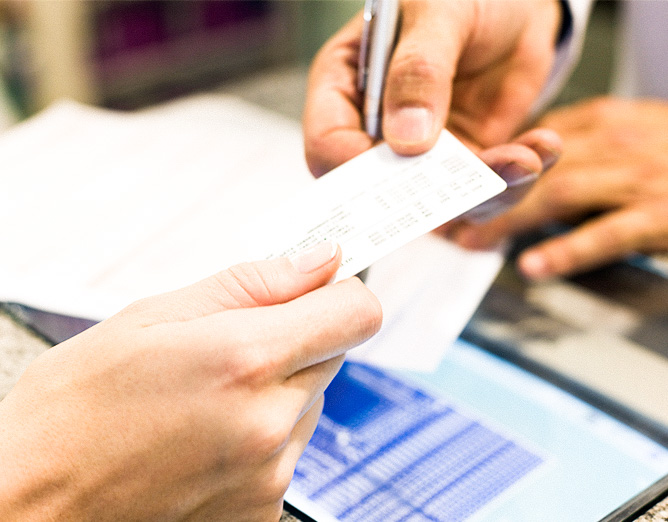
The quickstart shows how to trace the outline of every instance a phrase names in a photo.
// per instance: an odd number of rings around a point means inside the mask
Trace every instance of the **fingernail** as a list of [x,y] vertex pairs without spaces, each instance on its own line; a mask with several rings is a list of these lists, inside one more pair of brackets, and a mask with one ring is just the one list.
[[543,255],[537,252],[529,252],[522,255],[518,262],[520,270],[525,276],[531,279],[544,279],[552,275],[548,261]]
[[315,246],[300,252],[294,256],[290,258],[291,264],[301,273],[310,273],[320,268],[332,260],[336,255],[338,248],[338,244],[331,241],[326,241],[320,243]]
[[528,183],[533,183],[538,177],[538,173],[523,165],[515,162],[511,162],[497,169],[495,169],[500,176],[506,181],[508,188],[512,188],[527,184]]
[[432,129],[434,120],[433,113],[425,107],[405,107],[388,115],[386,119],[385,138],[407,144],[418,143],[422,142],[429,137]]
[[535,149],[541,159],[543,171],[545,171],[552,167],[558,160],[561,154],[557,151],[546,147],[539,146],[535,148]]

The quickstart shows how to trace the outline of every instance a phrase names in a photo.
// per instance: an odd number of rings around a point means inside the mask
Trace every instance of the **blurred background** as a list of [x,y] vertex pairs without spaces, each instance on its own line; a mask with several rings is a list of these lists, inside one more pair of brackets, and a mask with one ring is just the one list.
[[[276,91],[302,89],[291,97],[300,103],[307,66],[320,45],[363,6],[362,0],[0,0],[0,129],[33,114],[57,99],[64,97],[91,104],[118,109],[140,108],[193,92],[223,88],[248,92],[255,84],[248,80],[262,74],[265,80],[263,92],[267,91],[267,82],[275,82]],[[583,59],[557,104],[608,91],[614,44],[614,27],[618,9],[616,0],[598,0],[591,20]],[[277,71],[288,71],[292,82],[285,83]],[[297,108],[291,107],[285,111],[296,117]]]

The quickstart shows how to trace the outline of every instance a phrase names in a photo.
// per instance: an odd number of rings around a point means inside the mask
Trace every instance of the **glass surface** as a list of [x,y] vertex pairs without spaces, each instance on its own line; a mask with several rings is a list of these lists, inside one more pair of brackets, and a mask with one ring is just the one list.
[[668,450],[637,431],[553,385],[461,339],[448,352],[434,373],[392,372],[348,361],[327,390],[324,413],[312,440],[299,463],[286,500],[319,521],[461,520],[510,521],[597,521],[668,472]]

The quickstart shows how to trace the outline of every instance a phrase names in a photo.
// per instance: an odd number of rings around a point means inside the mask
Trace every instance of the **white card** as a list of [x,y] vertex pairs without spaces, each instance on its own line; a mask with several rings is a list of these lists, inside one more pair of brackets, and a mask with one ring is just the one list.
[[248,241],[260,248],[256,257],[268,259],[293,255],[326,240],[332,240],[340,245],[344,257],[334,281],[351,277],[403,245],[455,218],[503,191],[507,184],[456,138],[445,129],[435,146],[425,154],[409,157],[396,155],[387,144],[378,145],[335,169],[251,224],[247,236]]

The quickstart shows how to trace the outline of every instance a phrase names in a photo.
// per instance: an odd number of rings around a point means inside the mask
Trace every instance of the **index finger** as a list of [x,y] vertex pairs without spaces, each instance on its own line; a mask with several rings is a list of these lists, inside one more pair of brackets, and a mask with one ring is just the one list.
[[357,277],[322,287],[283,304],[253,308],[228,310],[183,323],[171,336],[171,340],[177,345],[199,346],[208,351],[226,370],[240,372],[248,378],[266,381],[281,382],[303,369],[331,359],[358,345],[376,333],[380,327],[382,316],[379,302],[367,287]]
[[656,218],[666,214],[665,207],[660,204],[655,207],[651,205],[634,207],[604,214],[580,225],[567,233],[545,241],[521,254],[517,262],[520,271],[527,277],[533,279],[542,279],[558,275],[568,275],[580,272],[618,260],[635,252],[651,252],[659,247],[668,245],[665,221]]
[[371,147],[375,141],[364,131],[361,111],[362,99],[356,84],[360,42],[363,22],[361,14],[354,18],[326,43],[316,56],[310,69],[303,120],[304,143],[307,163],[312,173],[318,177]]

